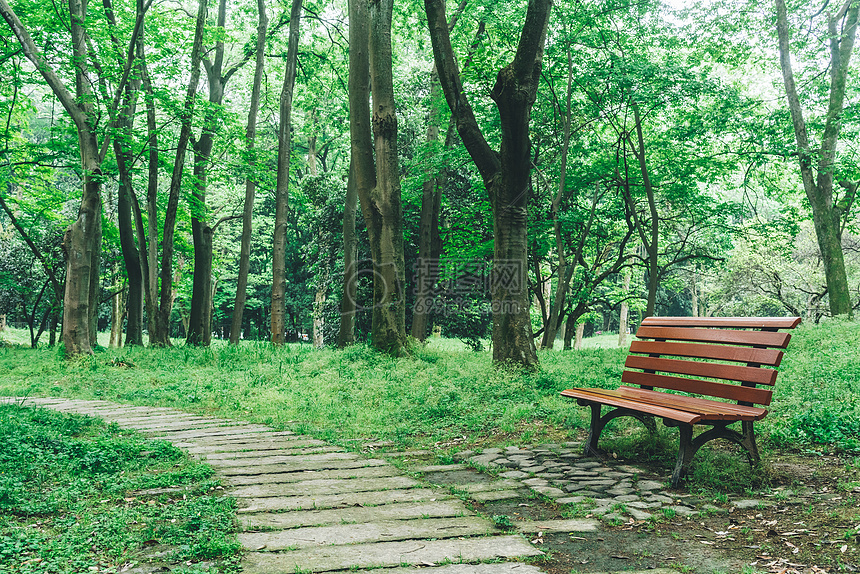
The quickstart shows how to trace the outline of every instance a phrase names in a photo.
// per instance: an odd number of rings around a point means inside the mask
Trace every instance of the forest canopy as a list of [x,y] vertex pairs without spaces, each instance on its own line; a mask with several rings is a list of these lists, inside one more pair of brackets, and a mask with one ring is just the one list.
[[491,342],[494,360],[536,365],[540,348],[570,348],[591,331],[628,333],[646,315],[797,315],[811,322],[853,315],[860,302],[860,241],[857,211],[860,76],[855,46],[860,1],[791,0],[672,3],[648,0],[534,0],[522,1],[264,0],[109,0],[46,5],[29,0],[0,0],[0,112],[3,134],[0,174],[0,321],[30,330],[32,345],[62,341],[68,357],[93,352],[97,332],[111,330],[111,344],[167,346],[179,337],[194,345],[253,339],[345,346],[361,340],[395,356],[434,333],[464,340],[476,350]]

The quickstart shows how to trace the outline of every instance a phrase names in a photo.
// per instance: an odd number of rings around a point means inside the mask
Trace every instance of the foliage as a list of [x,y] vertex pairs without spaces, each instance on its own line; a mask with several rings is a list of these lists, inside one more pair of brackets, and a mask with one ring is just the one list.
[[153,441],[85,416],[61,414],[53,411],[5,405],[0,406],[0,438],[5,446],[0,453],[0,568],[5,572],[49,573],[80,572],[96,569],[119,569],[148,560],[149,555],[163,548],[175,547],[158,560],[195,562],[214,559],[213,571],[235,571],[239,546],[233,535],[234,501],[217,495],[210,467],[191,461],[183,452],[164,441]]

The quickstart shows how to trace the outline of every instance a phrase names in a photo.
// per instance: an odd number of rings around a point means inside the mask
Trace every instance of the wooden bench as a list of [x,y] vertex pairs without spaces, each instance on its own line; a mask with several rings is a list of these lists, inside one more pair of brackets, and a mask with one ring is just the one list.
[[[643,422],[651,432],[656,430],[653,417],[660,417],[665,425],[679,428],[679,451],[671,485],[677,486],[699,448],[710,440],[724,438],[736,443],[745,449],[752,465],[760,461],[752,424],[766,416],[777,374],[777,369],[791,335],[778,330],[796,328],[801,318],[747,318],[739,317],[717,318],[651,317],[643,321],[630,348],[621,380],[625,385],[614,390],[595,388],[575,388],[562,391],[561,395],[577,399],[579,405],[592,407],[591,422],[585,454],[597,454],[598,437],[609,421],[620,416],[632,416]],[[693,438],[694,425],[704,425],[712,427]],[[741,432],[727,427],[736,422],[741,422]],[[603,405],[612,408],[605,414],[601,413]]]

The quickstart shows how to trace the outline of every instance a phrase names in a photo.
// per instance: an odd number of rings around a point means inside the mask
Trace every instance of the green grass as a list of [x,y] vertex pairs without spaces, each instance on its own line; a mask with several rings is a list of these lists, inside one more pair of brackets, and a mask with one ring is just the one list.
[[[617,335],[604,335],[587,340],[591,345],[579,351],[540,352],[541,370],[532,374],[492,367],[490,352],[473,353],[458,341],[435,339],[408,358],[392,359],[360,345],[344,350],[314,350],[308,345],[287,345],[279,349],[263,342],[245,342],[237,348],[220,343],[208,348],[175,347],[168,349],[102,349],[93,356],[71,361],[63,361],[55,349],[0,348],[0,395],[97,398],[135,404],[172,406],[188,411],[245,419],[316,435],[348,446],[362,440],[391,440],[396,448],[411,447],[461,448],[465,446],[556,440],[574,436],[588,426],[588,410],[558,396],[559,391],[572,386],[617,387],[626,350],[617,348]],[[860,431],[860,323],[835,321],[820,325],[803,325],[796,330],[780,370],[770,414],[757,426],[761,447],[770,448],[857,450]],[[624,437],[633,429],[639,434],[640,423],[621,418],[611,423],[606,435]],[[663,454],[660,444],[651,447],[655,458]],[[667,431],[669,444],[676,440],[676,431]]]
[[[0,528],[0,572],[37,574],[44,573],[116,572],[134,563],[146,563],[154,551],[168,552],[157,560],[181,565],[188,570],[217,572],[236,571],[239,546],[233,534],[234,500],[214,495],[217,491],[210,467],[191,461],[185,453],[166,442],[149,440],[93,418],[0,404]],[[164,494],[142,491],[168,489]]]

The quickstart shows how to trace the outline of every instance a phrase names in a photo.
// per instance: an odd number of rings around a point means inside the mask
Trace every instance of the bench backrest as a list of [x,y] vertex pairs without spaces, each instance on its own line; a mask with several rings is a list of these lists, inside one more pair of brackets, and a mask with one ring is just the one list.
[[649,317],[642,322],[626,359],[622,382],[650,389],[659,388],[724,399],[748,405],[769,405],[777,373],[775,369],[780,363],[791,336],[778,330],[795,328],[801,322],[799,317],[779,318],[756,318],[734,317],[708,318],[678,317]]

